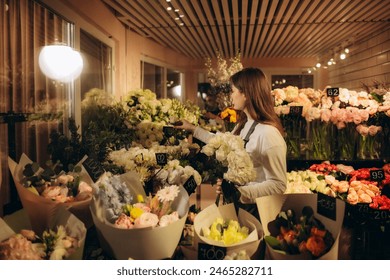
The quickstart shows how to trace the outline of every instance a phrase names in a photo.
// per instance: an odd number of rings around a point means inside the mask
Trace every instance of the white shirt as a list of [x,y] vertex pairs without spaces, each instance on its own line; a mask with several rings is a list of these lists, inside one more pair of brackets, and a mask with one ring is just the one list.
[[[244,186],[237,187],[241,194],[240,201],[246,204],[255,203],[255,199],[262,196],[266,196],[274,194],[283,194],[286,188],[287,175],[286,153],[287,149],[285,141],[283,137],[278,130],[274,126],[258,123],[255,128],[248,141],[246,146],[246,150],[251,157],[256,171],[256,180]],[[197,127],[194,132],[194,137],[208,144],[208,140],[213,137],[213,134],[199,127]],[[254,121],[255,120],[249,119],[240,133],[241,138],[244,139]]]

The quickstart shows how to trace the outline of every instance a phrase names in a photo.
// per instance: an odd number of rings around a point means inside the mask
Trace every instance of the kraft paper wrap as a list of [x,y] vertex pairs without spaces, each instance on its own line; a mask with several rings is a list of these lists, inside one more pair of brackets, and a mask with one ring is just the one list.
[[[344,217],[345,203],[339,199],[336,199],[336,219],[335,221],[317,213],[317,194],[286,194],[282,195],[275,195],[257,198],[256,203],[260,214],[260,218],[264,227],[265,236],[271,235],[268,226],[269,223],[275,220],[280,211],[291,209],[295,211],[296,216],[300,217],[304,206],[309,206],[313,209],[315,217],[323,223],[325,227],[332,235],[335,241],[333,245],[329,251],[318,259],[321,260],[338,260],[338,251],[339,239]],[[266,259],[279,260],[294,260],[309,259],[311,258],[309,254],[286,255],[276,251],[266,243]]]
[[[93,220],[97,230],[100,244],[105,251],[112,255],[115,259],[122,260],[128,259],[143,260],[157,260],[171,258],[173,255],[179,243],[188,213],[189,205],[189,197],[187,191],[182,187],[180,187],[180,193],[173,203],[172,209],[178,211],[180,219],[177,221],[165,227],[161,227],[132,229],[122,229],[116,227],[106,219],[101,201],[94,196],[90,206]],[[120,176],[121,180],[125,182],[133,195],[142,194],[145,198],[145,193],[139,179],[139,175],[135,172],[129,172]]]
[[[8,157],[8,164],[19,196],[23,206],[30,220],[32,228],[37,234],[41,234],[45,229],[49,228],[56,216],[60,208],[63,207],[68,210],[84,223],[87,228],[93,225],[93,222],[89,207],[91,199],[92,198],[81,201],[63,203],[54,201],[51,200],[38,195],[25,187],[20,183],[23,177],[23,169],[26,164],[33,162],[23,153],[18,164]],[[82,180],[92,186],[93,182],[85,169],[81,164],[82,170],[80,175]]]
[[[57,211],[55,217],[51,220],[51,224],[49,228],[56,231],[57,227],[61,225],[65,227],[67,234],[72,237],[77,238],[78,242],[78,249],[66,259],[69,260],[79,260],[83,259],[83,256],[86,234],[87,231],[84,224],[75,216],[68,211],[64,207],[60,207]],[[0,241],[6,240],[13,235],[23,229],[32,229],[29,223],[28,217],[26,214],[24,208],[10,215],[4,217],[4,220],[0,218]],[[40,236],[43,234],[36,233]]]

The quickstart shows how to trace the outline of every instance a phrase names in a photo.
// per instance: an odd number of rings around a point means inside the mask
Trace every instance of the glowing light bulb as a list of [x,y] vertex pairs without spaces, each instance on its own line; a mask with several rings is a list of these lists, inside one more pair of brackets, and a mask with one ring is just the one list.
[[39,66],[42,72],[48,77],[54,80],[62,82],[70,82],[77,78],[81,74],[83,67],[83,60],[79,52],[75,51],[71,47],[63,45],[52,45],[43,47],[39,55]]

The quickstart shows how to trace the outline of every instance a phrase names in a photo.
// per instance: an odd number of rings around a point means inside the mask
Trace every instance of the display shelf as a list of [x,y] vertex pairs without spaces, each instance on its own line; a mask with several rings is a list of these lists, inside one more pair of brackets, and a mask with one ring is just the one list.
[[[376,167],[381,168],[384,164],[388,163],[385,160],[381,159],[377,159],[375,160],[329,160],[331,164],[343,164],[348,166],[352,166],[355,169]],[[287,171],[289,172],[295,170],[305,170],[309,168],[312,164],[318,164],[323,162],[326,160],[317,160],[297,159],[288,159],[287,162]]]

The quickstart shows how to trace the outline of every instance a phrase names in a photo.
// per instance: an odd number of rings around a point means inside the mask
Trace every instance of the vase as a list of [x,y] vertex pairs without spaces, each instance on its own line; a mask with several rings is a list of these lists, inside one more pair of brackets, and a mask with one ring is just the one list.
[[306,138],[308,149],[307,155],[307,159],[312,160],[334,160],[334,148],[335,127],[332,123],[324,122],[318,119],[307,123],[307,134]]
[[358,136],[357,147],[357,159],[367,160],[368,159],[379,159],[380,157],[381,148],[382,140],[382,132],[381,134],[380,132],[373,136],[369,135],[365,136],[361,135]]
[[346,127],[337,130],[337,148],[338,156],[340,160],[351,160],[355,159],[356,155],[357,140],[358,132],[356,131],[356,127],[354,123],[348,123],[347,122]]
[[297,159],[301,158],[302,154],[302,149],[301,144],[303,144],[302,140],[305,136],[306,124],[305,120],[301,117],[296,116],[292,117],[287,115],[286,117],[282,118],[282,122],[285,132],[285,139],[287,147],[287,159]]

